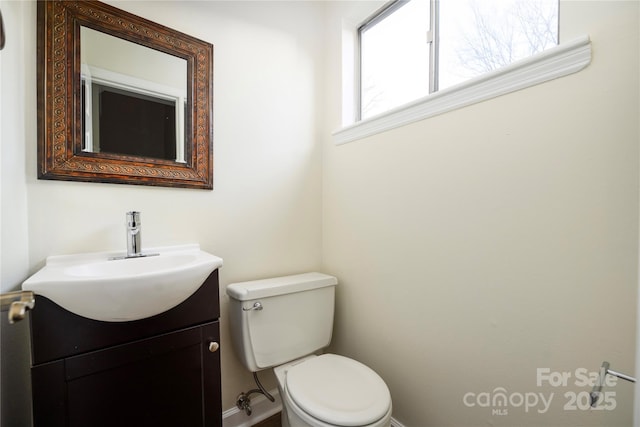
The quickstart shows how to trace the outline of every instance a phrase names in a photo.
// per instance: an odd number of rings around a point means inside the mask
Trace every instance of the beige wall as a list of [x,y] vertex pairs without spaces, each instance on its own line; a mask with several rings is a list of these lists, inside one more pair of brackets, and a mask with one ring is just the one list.
[[[125,212],[133,209],[142,211],[143,247],[199,242],[203,249],[225,259],[221,270],[223,409],[233,408],[237,394],[255,387],[251,375],[238,364],[229,343],[224,286],[230,282],[319,269],[321,260],[321,147],[317,144],[321,29],[317,3],[237,2],[182,2],[151,1],[112,3],[123,9],[215,44],[214,71],[214,191],[46,181],[36,180],[36,43],[36,23],[35,2],[1,2],[1,6],[7,27],[7,46],[0,54],[2,66],[2,291],[17,289],[25,278],[42,266],[47,255],[125,249],[124,230]],[[28,426],[28,362],[28,347],[10,345],[14,342],[24,343],[24,329],[2,324],[2,427]],[[274,385],[265,374],[267,385]]]
[[[0,0],[0,7],[3,17],[7,39],[5,47],[0,53],[0,292],[14,290],[29,273],[29,256],[25,143],[30,140],[35,141],[36,130],[32,117],[26,115],[27,110],[31,111],[30,98],[35,99],[35,61],[27,54],[35,52],[35,12],[32,20],[31,5],[24,2]],[[9,326],[5,311],[0,314],[0,425],[9,427],[30,425],[29,376],[29,342],[27,321]]]
[[[604,359],[622,371],[634,372],[638,224],[639,14],[637,1],[571,1],[562,3],[561,32],[563,41],[585,33],[592,37],[592,65],[576,74],[338,147],[326,131],[323,144],[323,269],[340,277],[333,351],[360,359],[378,371],[391,387],[395,418],[407,426],[527,426],[631,426],[633,386],[621,383],[612,388],[617,406],[614,411],[564,410],[572,395],[592,390],[576,385],[575,369],[597,370]],[[340,26],[350,4],[332,2],[329,13],[327,132],[340,127]],[[507,394],[554,393],[548,412],[507,405],[507,415],[492,414],[492,407],[465,406],[465,393],[499,394],[500,388]],[[537,368],[572,372],[566,387],[537,386]]]

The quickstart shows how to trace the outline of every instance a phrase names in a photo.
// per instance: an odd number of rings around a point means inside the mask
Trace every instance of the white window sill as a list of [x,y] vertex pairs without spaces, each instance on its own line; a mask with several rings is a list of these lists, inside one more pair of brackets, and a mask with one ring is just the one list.
[[481,76],[452,87],[436,92],[420,99],[345,127],[333,133],[334,143],[338,145],[353,141],[411,123],[522,89],[577,72],[588,66],[591,61],[591,44],[588,36],[584,36],[571,42],[562,44],[493,72]]

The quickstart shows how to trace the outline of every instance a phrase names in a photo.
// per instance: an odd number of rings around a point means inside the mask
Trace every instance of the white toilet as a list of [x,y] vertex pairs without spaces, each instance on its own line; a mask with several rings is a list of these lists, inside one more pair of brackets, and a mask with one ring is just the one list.
[[242,363],[251,371],[255,372],[273,367],[283,404],[282,427],[312,426],[317,427],[355,426],[378,427],[390,427],[392,407],[390,393],[384,381],[372,370],[361,363],[349,358],[332,354],[315,355],[316,352],[328,346],[331,340],[334,310],[335,277],[319,273],[306,273],[296,275],[230,284],[225,288],[230,298],[230,323],[233,346]]

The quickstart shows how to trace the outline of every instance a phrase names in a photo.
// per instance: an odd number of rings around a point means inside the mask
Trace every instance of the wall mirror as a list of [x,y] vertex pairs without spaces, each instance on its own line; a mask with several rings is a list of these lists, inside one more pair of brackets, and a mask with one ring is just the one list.
[[212,113],[213,45],[97,1],[38,1],[38,179],[50,179],[151,185],[213,189]]

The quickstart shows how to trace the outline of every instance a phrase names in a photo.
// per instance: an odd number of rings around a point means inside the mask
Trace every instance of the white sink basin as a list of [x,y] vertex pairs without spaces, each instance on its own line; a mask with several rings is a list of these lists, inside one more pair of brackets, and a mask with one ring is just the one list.
[[81,316],[96,320],[115,322],[137,320],[157,315],[174,307],[188,298],[202,285],[211,272],[222,266],[222,259],[201,250],[198,244],[148,249],[143,253],[153,253],[159,255],[136,258],[110,260],[123,253],[108,252],[55,256],[48,257],[45,266],[23,283],[22,289],[32,291],[38,295],[46,297],[67,310]]

